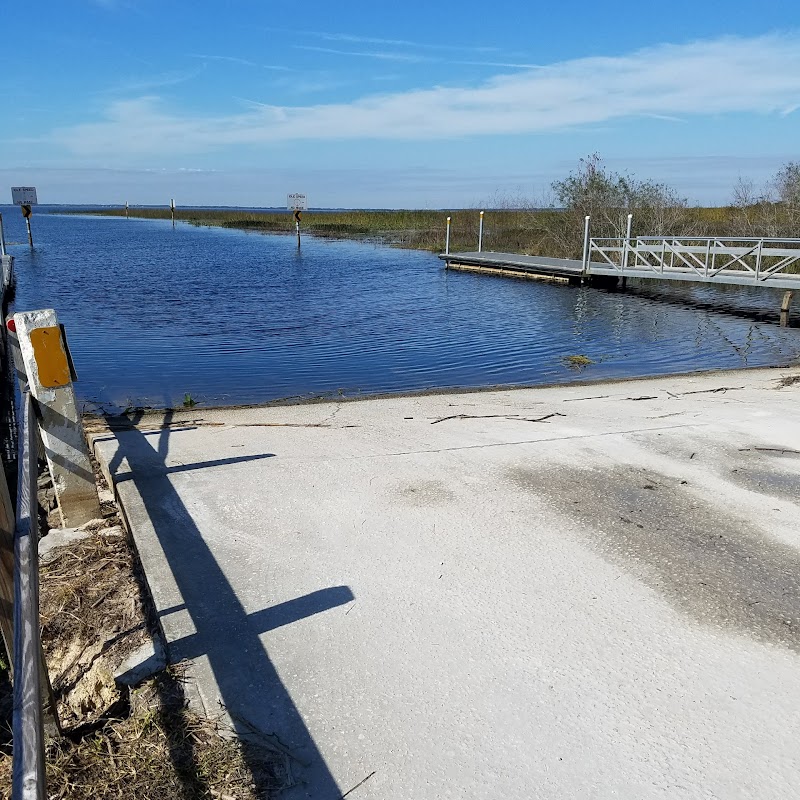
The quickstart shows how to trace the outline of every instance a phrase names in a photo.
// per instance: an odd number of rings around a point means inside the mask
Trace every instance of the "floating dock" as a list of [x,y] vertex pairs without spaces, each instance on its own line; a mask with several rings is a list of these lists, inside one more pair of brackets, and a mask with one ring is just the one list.
[[583,260],[498,252],[446,252],[439,255],[449,269],[461,270],[514,277],[603,286],[625,285],[628,278],[733,285],[784,290],[780,307],[781,324],[787,325],[793,292],[800,289],[800,239],[719,239],[715,238],[683,239],[656,237],[640,237],[627,239],[591,239],[586,242]]

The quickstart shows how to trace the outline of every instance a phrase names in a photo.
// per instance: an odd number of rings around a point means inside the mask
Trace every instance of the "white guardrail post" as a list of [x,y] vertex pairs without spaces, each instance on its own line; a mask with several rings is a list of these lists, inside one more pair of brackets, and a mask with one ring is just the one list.
[[482,248],[484,227],[484,211],[480,211],[479,220],[478,252],[482,252]]
[[445,254],[448,255],[450,251],[450,238],[451,222],[451,218],[449,215],[446,220],[446,235],[445,250]]
[[15,314],[13,318],[23,364],[17,366],[26,374],[31,394],[36,401],[40,415],[41,436],[54,486],[62,523],[66,527],[76,527],[100,516],[100,511],[96,484],[74,392],[71,365],[56,313],[52,308]]

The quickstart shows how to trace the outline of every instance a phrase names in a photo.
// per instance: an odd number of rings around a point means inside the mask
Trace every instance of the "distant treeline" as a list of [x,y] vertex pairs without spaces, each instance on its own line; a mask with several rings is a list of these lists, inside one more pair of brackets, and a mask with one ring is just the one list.
[[[732,189],[732,204],[725,207],[692,207],[668,185],[606,170],[597,154],[581,160],[579,167],[564,179],[553,183],[551,197],[536,202],[523,198],[494,198],[485,204],[484,250],[579,258],[583,242],[583,221],[586,214],[592,217],[592,235],[598,237],[624,237],[629,213],[633,215],[633,235],[800,237],[800,164],[787,163],[766,186],[758,190],[751,183],[741,180]],[[446,216],[452,216],[451,251],[476,250],[479,224],[479,209],[454,211],[362,210],[303,213],[302,232],[326,237],[373,240],[397,246],[438,252],[444,249]],[[294,233],[294,221],[290,213],[230,210],[177,209],[175,218],[192,224],[271,232]],[[130,216],[154,219],[170,219],[169,208],[130,208]],[[87,212],[107,216],[124,216],[126,210],[105,208]]]

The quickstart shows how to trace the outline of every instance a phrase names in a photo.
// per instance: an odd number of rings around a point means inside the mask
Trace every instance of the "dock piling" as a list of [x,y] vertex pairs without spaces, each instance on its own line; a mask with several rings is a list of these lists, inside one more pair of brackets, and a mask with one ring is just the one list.
[[786,290],[782,299],[780,311],[780,327],[788,327],[789,323],[789,318],[790,308],[793,297],[793,290]]

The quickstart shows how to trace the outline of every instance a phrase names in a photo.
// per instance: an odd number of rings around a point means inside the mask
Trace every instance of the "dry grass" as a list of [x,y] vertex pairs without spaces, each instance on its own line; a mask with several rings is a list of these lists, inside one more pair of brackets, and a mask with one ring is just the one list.
[[[275,757],[269,750],[250,745],[243,747],[235,740],[222,738],[213,723],[186,710],[180,685],[180,674],[172,669],[132,693],[130,715],[123,719],[109,721],[98,730],[75,741],[63,739],[49,748],[47,771],[49,798],[75,800],[108,800],[126,798],[141,800],[253,800],[270,797],[273,791],[290,782],[290,777],[281,772],[283,760]],[[261,764],[260,773],[253,775],[253,763]]]
[[[262,800],[293,784],[289,759],[266,738],[247,744],[222,733],[213,721],[197,716],[186,707],[180,668],[170,668],[133,691],[115,684],[112,674],[128,653],[146,641],[155,629],[154,617],[139,564],[112,501],[103,503],[104,519],[88,524],[89,537],[52,551],[52,556],[41,565],[40,598],[43,645],[64,735],[47,746],[48,797],[75,800],[111,800],[134,797],[138,800]],[[10,686],[0,673],[0,797],[10,797],[12,763],[10,729]]]

